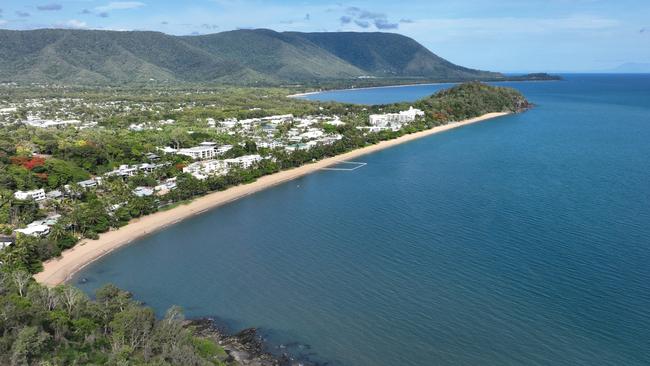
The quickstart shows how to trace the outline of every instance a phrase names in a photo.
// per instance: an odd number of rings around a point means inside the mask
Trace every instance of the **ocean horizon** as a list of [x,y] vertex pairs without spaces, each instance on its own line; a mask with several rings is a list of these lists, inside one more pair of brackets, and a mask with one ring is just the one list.
[[[650,214],[650,75],[570,75],[562,81],[497,83],[519,89],[535,106],[533,110],[434,135],[360,158],[366,165],[353,171],[321,171],[266,190],[192,218],[123,247],[80,271],[71,282],[90,293],[108,281],[128,290],[160,314],[173,305],[181,305],[188,317],[218,317],[233,330],[259,326],[276,352],[287,350],[313,361],[335,365],[648,365],[650,356]],[[450,85],[442,84],[323,92],[304,98],[366,104],[414,101]]]

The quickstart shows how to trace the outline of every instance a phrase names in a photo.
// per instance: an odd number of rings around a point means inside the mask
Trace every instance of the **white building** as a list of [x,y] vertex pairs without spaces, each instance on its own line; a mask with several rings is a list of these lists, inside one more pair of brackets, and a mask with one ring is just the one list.
[[45,219],[32,222],[26,228],[13,230],[16,232],[31,236],[44,236],[49,234],[51,227],[57,223],[61,216],[62,215],[52,215]]
[[32,199],[38,202],[39,201],[45,200],[47,198],[44,190],[42,189],[37,189],[39,190],[23,191],[18,191],[14,193],[14,197],[19,200],[27,200]]
[[8,107],[6,108],[0,108],[0,114],[6,115],[7,114],[13,113],[17,111],[17,108],[15,107]]
[[338,118],[340,117],[337,117],[333,120],[332,120],[324,122],[326,124],[334,126],[343,126],[347,124],[343,122]]
[[136,132],[144,131],[146,129],[146,125],[145,123],[141,123],[139,124],[132,124],[127,128],[130,130]]
[[181,149],[176,152],[176,154],[192,157],[195,160],[201,160],[210,159],[214,157],[217,153],[216,143],[212,142],[202,142],[199,146],[188,148]]
[[165,182],[158,185],[154,187],[154,190],[157,195],[164,195],[177,188],[177,179],[178,178],[174,177],[166,180]]
[[312,128],[307,131],[303,133],[299,136],[304,140],[310,140],[319,138],[323,136],[325,134],[322,130],[314,128]]
[[187,156],[195,160],[206,160],[214,158],[215,156],[223,154],[232,149],[232,145],[227,145],[219,146],[214,142],[209,142],[205,141],[207,142],[203,142],[197,146],[177,150],[168,146],[163,147],[158,149],[168,154],[175,154]]
[[233,145],[222,145],[216,149],[217,155],[221,155],[224,154],[229,151],[233,148]]
[[35,225],[31,224],[27,227],[22,229],[16,229],[15,232],[30,236],[44,236],[50,233],[50,227],[49,227],[45,225]]
[[259,162],[264,159],[259,155],[255,154],[253,155],[249,155],[241,156],[236,158],[224,160],[229,168],[239,167],[238,168],[246,169],[251,167],[255,164]]
[[200,180],[206,179],[210,176],[222,176],[228,174],[231,169],[235,168],[248,169],[263,159],[261,156],[256,154],[257,155],[248,155],[230,159],[220,160],[210,160],[195,162],[183,168],[183,173],[188,173]]
[[294,144],[286,146],[285,149],[288,152],[293,152],[299,150],[308,150],[312,147],[310,145],[302,143],[298,143],[300,144]]
[[121,165],[116,169],[106,174],[106,176],[110,176],[131,177],[136,175],[141,172],[147,174],[152,172],[159,167],[163,166],[163,164],[159,164],[141,163],[143,164],[131,165]]
[[[101,180],[102,181],[101,177],[95,177],[97,178],[92,178],[88,180],[78,182],[77,184],[81,187],[85,189],[88,189],[96,187],[101,184]],[[69,186],[67,185],[63,188],[68,188]]]
[[219,176],[227,174],[229,170],[228,165],[224,160],[207,160],[193,163],[183,168],[183,173],[188,173],[200,180],[203,180],[210,176],[214,175]]
[[208,159],[212,158],[216,155],[216,151],[214,147],[206,146],[196,146],[198,147],[185,148],[178,150],[177,154],[191,157],[192,159],[199,160]]
[[398,113],[374,114],[369,116],[369,122],[372,127],[377,127],[383,129],[389,129],[396,131],[400,129],[403,125],[415,121],[416,117],[424,116],[424,112],[418,109],[413,109],[415,108],[411,107],[406,111],[401,111]]
[[77,120],[51,120],[41,119],[37,117],[33,116],[28,116],[27,119],[21,122],[25,124],[31,126],[40,128],[61,127],[65,127],[65,126],[81,124],[81,121]]
[[285,146],[285,144],[280,141],[274,140],[270,140],[272,141],[260,141],[256,143],[257,147],[262,148],[268,148],[270,149],[281,148]]
[[223,121],[219,122],[220,126],[227,129],[231,129],[235,127],[237,125],[238,121],[239,120],[232,118],[234,119],[227,119]]
[[63,193],[59,190],[53,190],[49,192],[46,195],[48,199],[53,199],[57,200],[63,198]]
[[138,197],[147,197],[152,196],[155,192],[156,191],[152,188],[141,186],[134,188],[133,193]]
[[162,148],[158,147],[160,148],[157,149],[165,153],[170,154],[176,154],[178,150],[168,146],[166,146]]

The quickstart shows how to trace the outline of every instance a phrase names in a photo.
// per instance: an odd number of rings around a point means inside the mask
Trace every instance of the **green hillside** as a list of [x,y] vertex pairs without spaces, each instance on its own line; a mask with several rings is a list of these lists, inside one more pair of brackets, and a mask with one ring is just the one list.
[[424,77],[431,78],[463,80],[481,78],[495,78],[502,77],[502,74],[469,69],[456,65],[436,55],[411,38],[392,33],[369,33],[341,32],[339,33],[289,33],[294,37],[308,40],[331,53],[368,73],[369,75],[384,76]]
[[89,30],[44,29],[28,31],[0,30],[0,81],[37,82],[56,82],[76,84],[120,84],[149,81],[166,82],[210,82],[236,84],[277,84],[289,82],[312,83],[337,80],[354,80],[360,77],[393,78],[416,78],[426,80],[470,80],[503,78],[501,74],[469,69],[455,65],[437,56],[410,38],[392,33],[303,33],[289,32],[281,33],[270,30],[240,30],[200,36],[172,36],[156,32],[124,32]]

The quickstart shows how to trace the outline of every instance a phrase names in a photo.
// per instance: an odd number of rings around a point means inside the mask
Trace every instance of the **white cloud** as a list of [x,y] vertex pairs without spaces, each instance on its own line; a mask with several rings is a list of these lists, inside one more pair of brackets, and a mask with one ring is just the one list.
[[115,10],[120,10],[135,9],[140,8],[145,6],[145,4],[141,2],[135,1],[119,1],[117,2],[110,2],[106,5],[97,7],[96,10],[101,12],[105,12]]
[[0,19],[0,25],[3,25],[9,23],[5,20]]
[[64,23],[56,25],[58,26],[56,27],[75,29],[81,29],[88,28],[88,26],[86,22],[75,19],[71,19]]

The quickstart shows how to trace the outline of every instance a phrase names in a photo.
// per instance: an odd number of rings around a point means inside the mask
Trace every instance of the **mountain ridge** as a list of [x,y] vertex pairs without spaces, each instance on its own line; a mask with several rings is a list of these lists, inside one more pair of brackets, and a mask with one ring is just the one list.
[[269,29],[239,30],[196,36],[172,36],[160,32],[53,29],[39,29],[26,31],[0,30],[0,81],[33,82],[55,82],[77,84],[123,84],[154,81],[163,82],[201,82],[248,85],[254,84],[312,83],[363,78],[400,78],[433,81],[496,80],[504,78],[503,74],[466,68],[452,63],[438,56],[411,38],[393,33],[380,33],[333,32],[325,33],[277,32]]

